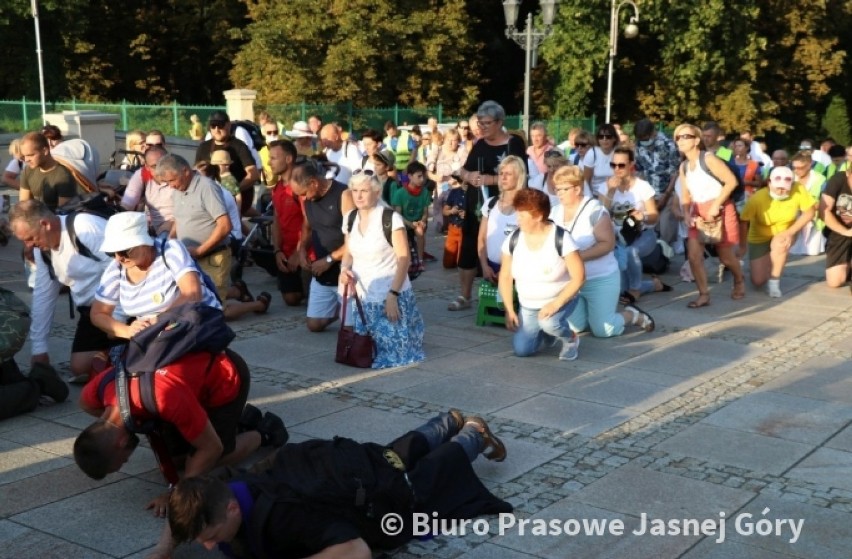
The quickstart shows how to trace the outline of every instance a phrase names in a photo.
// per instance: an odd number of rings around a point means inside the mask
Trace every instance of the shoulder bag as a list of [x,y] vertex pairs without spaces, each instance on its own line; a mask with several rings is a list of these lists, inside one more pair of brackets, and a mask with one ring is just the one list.
[[[346,322],[346,313],[348,305],[348,297],[351,284],[347,283],[345,287],[342,302],[341,325],[338,335],[335,360],[336,362],[360,368],[371,368],[376,352],[376,345],[368,329],[368,334],[359,334],[353,329],[346,329],[344,326]],[[357,291],[353,288],[352,294],[362,321],[368,327],[366,317]]]

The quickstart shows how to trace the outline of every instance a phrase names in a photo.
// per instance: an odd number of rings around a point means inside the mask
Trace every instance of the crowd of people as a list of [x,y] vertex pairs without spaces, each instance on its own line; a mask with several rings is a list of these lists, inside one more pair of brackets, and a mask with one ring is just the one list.
[[[647,118],[635,123],[633,139],[619,126],[607,122],[592,132],[575,128],[559,145],[542,122],[531,125],[529,140],[505,128],[505,110],[495,102],[486,100],[470,118],[446,127],[431,117],[425,126],[366,129],[358,139],[315,115],[288,130],[271,115],[262,113],[258,124],[266,142],[260,147],[221,110],[209,115],[206,140],[194,121],[193,136],[199,140],[194,163],[170,151],[161,131],[129,131],[123,168],[130,174],[125,189],[94,182],[53,152],[63,140],[52,127],[23,135],[14,145],[4,181],[19,190],[19,202],[9,210],[9,231],[24,244],[24,258],[34,269],[30,336],[33,370],[27,378],[10,363],[16,349],[4,350],[2,385],[17,386],[24,404],[3,409],[27,411],[42,394],[64,401],[68,389],[50,365],[49,335],[58,294],[67,287],[78,317],[70,358],[71,381],[85,384],[81,404],[98,419],[76,442],[75,457],[82,470],[97,480],[121,468],[139,440],[122,419],[118,381],[109,376],[127,341],[157,324],[160,316],[182,305],[199,304],[232,321],[247,313],[266,313],[273,299],[269,292],[253,297],[239,270],[250,217],[267,228],[277,288],[287,307],[306,305],[305,324],[309,332],[323,332],[336,323],[375,340],[374,369],[423,362],[425,329],[412,282],[433,261],[458,271],[458,293],[446,304],[449,313],[475,306],[475,279],[493,284],[515,356],[525,357],[558,344],[559,360],[580,359],[580,333],[603,338],[618,337],[630,328],[652,333],[657,323],[638,303],[652,294],[673,290],[648,268],[675,251],[687,254],[681,273],[698,291],[687,307],[698,310],[711,304],[705,259],[719,258],[718,280],[731,273],[731,299],[746,298],[746,267],[750,282],[773,298],[783,297],[781,279],[790,254],[826,254],[826,284],[835,288],[849,282],[852,263],[852,150],[804,139],[793,157],[779,149],[769,157],[747,131],[724,143],[718,123],[677,125],[671,138]],[[229,351],[211,358],[192,353],[173,362],[155,388],[161,417],[184,443],[167,451],[188,453],[178,489],[151,502],[156,515],[176,510],[158,553],[169,556],[172,539],[218,543],[235,537],[245,519],[238,492],[200,477],[217,466],[241,461],[261,445],[281,447],[288,437],[281,419],[246,404],[251,376],[241,356]],[[482,419],[451,411],[387,447],[408,472],[453,466],[477,483],[468,463],[479,454],[502,461],[507,451]],[[375,542],[347,518],[331,533],[300,532],[287,540],[297,549],[315,552],[328,548],[359,556]],[[97,189],[123,210],[111,216],[67,209]],[[480,502],[463,516],[506,507],[481,487],[465,497]],[[422,509],[454,515],[470,501],[419,503]],[[440,260],[425,251],[428,233],[445,236]],[[358,297],[361,312],[342,312],[343,292]],[[11,317],[23,324],[18,306],[4,303]],[[443,456],[430,466],[417,465],[433,452]],[[268,534],[272,545],[285,546],[282,534]],[[207,500],[215,514],[199,524]],[[256,184],[265,185],[269,195],[256,198]],[[293,510],[281,509],[274,518],[292,518]]]

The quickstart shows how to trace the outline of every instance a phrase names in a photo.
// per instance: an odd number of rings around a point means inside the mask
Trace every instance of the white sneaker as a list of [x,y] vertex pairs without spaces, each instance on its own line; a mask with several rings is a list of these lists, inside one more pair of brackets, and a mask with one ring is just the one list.
[[561,360],[572,361],[578,358],[579,353],[580,337],[575,333],[571,339],[562,338],[562,347],[559,354],[559,359]]
[[782,297],[782,292],[780,288],[780,279],[770,279],[767,284],[767,292],[770,297],[774,298],[778,298]]

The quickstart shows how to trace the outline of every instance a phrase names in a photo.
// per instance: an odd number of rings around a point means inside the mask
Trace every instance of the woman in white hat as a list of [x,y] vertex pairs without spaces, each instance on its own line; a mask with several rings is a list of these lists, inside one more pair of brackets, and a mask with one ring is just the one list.
[[[215,291],[207,287],[197,266],[185,247],[179,240],[162,237],[155,239],[149,235],[146,215],[140,212],[122,212],[111,217],[107,223],[101,250],[114,258],[103,274],[91,308],[91,319],[93,324],[115,337],[127,339],[156,321],[157,315],[170,308],[188,302],[200,302],[216,308],[222,308]],[[114,319],[112,315],[117,306],[128,316],[136,319],[129,325]]]
[[313,140],[317,137],[311,130],[307,122],[303,121],[296,121],[293,126],[292,130],[285,132],[285,135],[291,139],[295,143],[298,154],[307,156],[314,155]]

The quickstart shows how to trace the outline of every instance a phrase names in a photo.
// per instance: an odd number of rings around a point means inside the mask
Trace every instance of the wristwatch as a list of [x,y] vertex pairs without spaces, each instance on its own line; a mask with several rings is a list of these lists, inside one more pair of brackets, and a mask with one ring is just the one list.
[[391,294],[395,296],[395,297],[399,297],[400,296],[400,292],[396,290],[392,289],[390,289],[389,292]]
[[333,257],[329,254],[326,258],[326,262],[330,264],[332,264],[334,261]]

